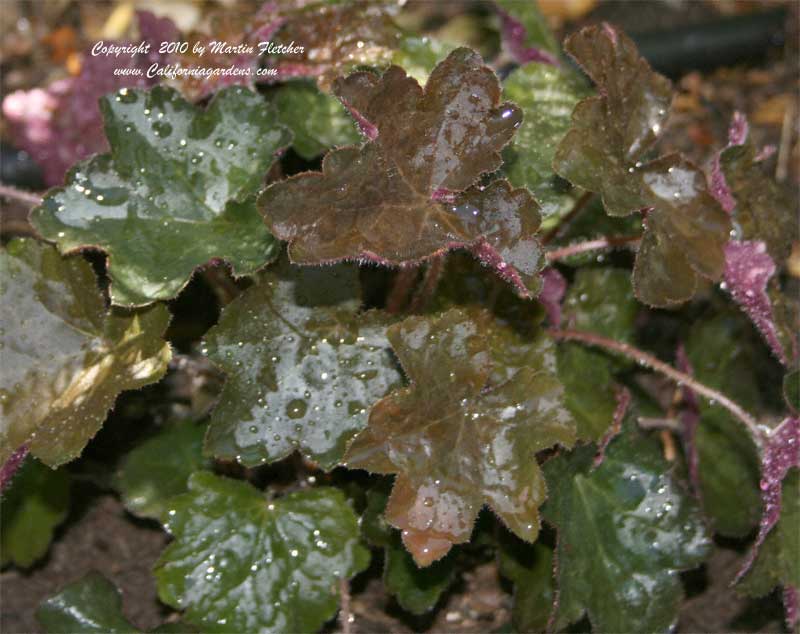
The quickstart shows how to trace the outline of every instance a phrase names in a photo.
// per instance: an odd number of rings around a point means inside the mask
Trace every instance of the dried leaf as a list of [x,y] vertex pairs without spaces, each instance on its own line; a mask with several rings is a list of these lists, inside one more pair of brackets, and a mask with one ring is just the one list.
[[484,311],[453,309],[436,318],[411,317],[389,329],[389,338],[411,384],[376,403],[370,412],[369,426],[353,441],[345,457],[347,466],[385,474],[398,473],[386,512],[387,521],[402,531],[403,541],[419,566],[426,566],[445,555],[453,544],[467,541],[480,508],[487,503],[515,534],[526,540],[535,540],[539,526],[538,508],[546,493],[535,453],[556,443],[568,445],[575,439],[572,419],[562,402],[563,390],[554,375],[555,358],[551,342],[541,335],[531,338],[495,321]]
[[217,93],[206,111],[192,106],[171,89],[157,87],[148,93],[123,89],[114,97],[101,100],[112,153],[92,158],[71,170],[66,187],[49,192],[41,206],[31,212],[31,221],[44,237],[55,242],[63,254],[89,246],[103,248],[109,255],[112,303],[124,305],[139,305],[176,296],[197,267],[217,258],[229,260],[236,274],[250,274],[277,255],[278,245],[260,221],[253,197],[277,152],[289,143],[292,135],[277,121],[273,110],[257,95],[236,87]]
[[74,459],[99,429],[118,394],[124,390],[139,388],[162,378],[171,356],[170,347],[161,337],[169,322],[169,312],[162,304],[146,311],[125,316],[107,312],[91,266],[80,257],[62,258],[52,247],[25,240],[12,241],[0,254],[0,304],[14,309],[0,312],[0,346],[3,351],[3,371],[0,383],[0,391],[3,419],[0,429],[0,463],[5,461],[19,447],[27,444],[32,454],[52,468]]
[[501,162],[499,150],[509,141],[519,123],[520,111],[510,104],[499,104],[500,90],[498,80],[474,52],[459,48],[434,70],[424,90],[398,67],[392,67],[380,78],[365,71],[336,82],[335,90],[372,140],[361,147],[336,149],[325,156],[322,173],[305,173],[267,187],[258,203],[273,234],[289,242],[289,255],[293,262],[308,264],[328,263],[344,259],[361,259],[387,264],[415,263],[458,247],[466,247],[511,282],[523,297],[537,293],[543,253],[534,235],[540,223],[536,204],[525,189],[512,190],[506,181],[495,181],[486,188],[470,187],[483,173],[495,170]]

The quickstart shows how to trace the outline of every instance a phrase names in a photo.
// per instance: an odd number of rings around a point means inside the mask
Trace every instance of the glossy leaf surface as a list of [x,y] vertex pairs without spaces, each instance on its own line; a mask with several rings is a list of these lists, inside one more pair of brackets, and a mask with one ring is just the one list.
[[[564,326],[576,330],[596,333],[622,342],[632,342],[638,307],[634,297],[628,272],[620,268],[579,268],[564,300],[561,319]],[[611,358],[601,351],[565,341],[558,348],[559,377],[565,388],[566,404],[576,420],[578,438],[589,440],[599,440],[612,423],[617,404],[613,372],[619,365],[619,361]]]
[[574,422],[563,404],[563,389],[555,376],[554,350],[548,339],[518,333],[482,312],[453,309],[435,318],[411,317],[389,329],[389,340],[409,379],[410,385],[377,402],[370,411],[369,425],[351,444],[345,457],[347,466],[379,473],[398,473],[386,511],[387,520],[402,531],[403,541],[419,566],[426,566],[445,555],[453,544],[468,541],[479,510],[486,503],[512,531],[529,542],[537,537],[539,525],[538,508],[545,496],[545,486],[535,458],[536,452],[558,443],[569,445],[574,441]]
[[568,212],[575,203],[575,191],[562,179],[553,172],[552,164],[557,147],[570,128],[572,112],[578,101],[587,96],[589,91],[584,81],[573,73],[548,64],[530,63],[517,69],[504,81],[503,90],[504,97],[514,102],[523,110],[524,119],[513,141],[503,152],[504,164],[503,169],[513,186],[527,186],[541,206],[544,217]]
[[70,476],[65,470],[53,470],[30,456],[18,470],[0,501],[0,564],[4,566],[9,563],[25,568],[32,565],[47,553],[56,527],[66,518],[69,509],[70,493]]
[[197,624],[205,632],[248,632],[259,631],[314,632],[337,611],[337,579],[348,578],[367,567],[370,553],[360,544],[357,519],[340,490],[319,488],[290,494],[271,502],[259,491],[247,483],[219,477],[207,472],[196,472],[189,480],[189,492],[173,500],[173,507],[168,514],[167,528],[175,538],[157,563],[155,571],[160,599],[174,608],[183,609],[187,621]]
[[326,469],[332,468],[343,454],[348,441],[366,425],[367,408],[400,381],[400,373],[388,350],[385,319],[376,312],[358,313],[360,301],[357,266],[345,264],[332,267],[296,267],[283,264],[275,271],[264,273],[256,283],[224,309],[219,323],[206,338],[209,358],[228,375],[227,381],[211,420],[205,448],[216,456],[253,465],[282,458],[297,449]]
[[320,91],[312,82],[290,82],[278,89],[274,99],[278,120],[293,132],[292,148],[302,157],[309,160],[324,153],[331,148],[359,143],[360,137],[352,120],[343,107],[335,98]]
[[43,237],[56,242],[62,254],[93,245],[108,252],[112,301],[117,304],[139,305],[176,296],[195,269],[216,257],[229,261],[238,275],[252,273],[276,256],[278,245],[262,224],[252,199],[277,152],[288,144],[292,134],[277,122],[274,111],[258,95],[237,87],[218,93],[206,111],[191,105],[172,90],[158,87],[149,92],[124,90],[101,101],[111,153],[93,158],[71,170],[65,188],[53,190],[30,218]]
[[721,277],[724,266],[724,247],[729,238],[730,220],[708,189],[704,173],[679,155],[671,155],[643,164],[642,160],[663,130],[671,100],[670,84],[665,78],[653,72],[627,36],[606,25],[584,29],[569,38],[565,47],[595,82],[599,95],[582,100],[573,112],[573,126],[559,146],[554,161],[556,171],[575,185],[600,194],[608,214],[620,216],[646,209],[645,230],[634,267],[634,286],[638,299],[652,306],[667,306],[685,301],[697,290],[699,275],[716,281]]
[[588,445],[550,460],[544,466],[549,492],[548,501],[543,508],[543,517],[558,530],[556,586],[558,593],[554,623],[557,629],[579,620],[585,612],[598,632],[640,632],[667,631],[676,619],[682,592],[678,571],[699,565],[707,553],[710,543],[699,509],[694,502],[671,478],[657,442],[641,435],[630,425],[609,444],[603,463],[593,470],[595,447]]
[[124,506],[135,515],[158,520],[163,516],[172,497],[185,492],[188,478],[193,472],[211,466],[211,461],[203,457],[202,448],[205,426],[188,420],[179,422],[167,423],[153,435],[130,451],[126,456],[114,479],[114,486],[120,492]]
[[122,613],[122,600],[119,592],[115,586],[99,573],[91,572],[79,580],[67,585],[57,594],[49,598],[37,609],[36,617],[46,634],[125,634],[138,631],[125,618]]
[[391,265],[416,262],[458,247],[466,247],[513,284],[520,294],[527,296],[538,292],[542,250],[534,235],[541,222],[536,203],[525,189],[512,189],[506,181],[496,181],[485,188],[471,187],[482,174],[496,169],[502,163],[499,152],[512,137],[522,118],[519,109],[509,103],[501,104],[499,81],[476,53],[464,48],[452,52],[432,73],[424,89],[395,65],[380,77],[368,72],[356,73],[335,83],[335,92],[354,115],[369,142],[360,147],[341,148],[326,154],[321,173],[304,173],[268,187],[258,202],[272,233],[288,242],[291,261],[304,264],[320,264],[346,259],[361,259]]
[[80,257],[63,258],[51,247],[27,240],[16,240],[0,253],[0,313],[3,366],[0,391],[3,419],[0,428],[0,464],[18,448],[27,443],[32,454],[52,468],[74,459],[99,429],[119,393],[124,390],[139,388],[162,378],[171,356],[170,347],[161,337],[169,321],[169,311],[163,306],[128,315],[107,312],[91,265]]

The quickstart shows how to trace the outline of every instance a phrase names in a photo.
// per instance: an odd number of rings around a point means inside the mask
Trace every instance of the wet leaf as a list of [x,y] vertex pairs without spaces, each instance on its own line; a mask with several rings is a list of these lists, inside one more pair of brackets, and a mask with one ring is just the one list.
[[[4,129],[16,146],[30,154],[43,171],[46,184],[50,186],[61,185],[70,166],[94,154],[107,151],[108,145],[103,129],[103,121],[98,102],[102,96],[124,88],[143,88],[154,85],[157,80],[147,78],[144,73],[151,64],[163,62],[163,57],[157,54],[161,41],[173,41],[178,33],[170,20],[156,17],[148,11],[137,11],[141,42],[151,44],[151,53],[134,56],[92,55],[88,52],[82,57],[80,73],[76,76],[56,80],[44,88],[14,91],[3,99],[2,107],[5,123]],[[130,44],[126,42],[104,42],[110,46]],[[137,77],[134,72],[143,73]]]
[[151,92],[124,90],[101,101],[112,154],[97,156],[71,170],[66,188],[53,190],[31,215],[31,221],[45,238],[56,242],[62,254],[94,245],[108,252],[112,300],[115,304],[139,305],[176,296],[196,268],[218,257],[229,261],[238,275],[253,273],[276,255],[278,246],[261,222],[252,199],[277,152],[289,143],[292,134],[276,121],[274,110],[257,95],[236,87],[217,94],[206,111],[193,106],[172,90],[156,86]]
[[161,337],[169,322],[169,312],[162,304],[144,312],[126,314],[107,312],[91,266],[80,257],[63,258],[51,247],[27,240],[12,241],[0,254],[0,304],[15,307],[0,313],[3,371],[0,383],[3,422],[0,428],[0,464],[19,447],[27,443],[32,454],[51,467],[56,467],[78,456],[103,423],[118,394],[124,390],[139,388],[162,378],[171,356],[170,347]]
[[416,262],[465,246],[514,285],[520,294],[527,297],[539,291],[542,250],[534,235],[539,225],[538,207],[525,189],[513,190],[506,181],[496,181],[487,187],[471,187],[483,173],[495,170],[501,163],[499,151],[510,139],[519,123],[520,111],[511,104],[500,104],[500,87],[496,77],[471,50],[461,48],[453,52],[432,73],[424,90],[398,67],[392,67],[381,77],[363,71],[336,82],[335,91],[356,118],[363,132],[371,141],[361,146],[338,149],[325,155],[322,173],[305,173],[269,186],[258,200],[268,226],[277,237],[288,241],[291,261],[304,264],[328,263],[344,259],[359,259],[394,265]]
[[699,565],[707,554],[710,543],[700,511],[694,502],[672,479],[657,442],[638,433],[630,422],[626,429],[609,444],[603,463],[593,470],[595,446],[587,445],[548,461],[543,467],[549,490],[548,500],[542,510],[544,518],[558,529],[556,586],[558,593],[554,623],[555,628],[562,628],[587,614],[595,630],[603,632],[639,632],[668,631],[675,621],[682,592],[678,571]]
[[483,311],[452,309],[435,318],[411,317],[389,329],[389,338],[411,384],[386,396],[371,408],[368,427],[355,438],[345,457],[347,466],[385,474],[398,473],[385,515],[390,524],[402,530],[403,541],[419,566],[426,566],[445,555],[453,544],[467,542],[479,510],[486,503],[515,534],[528,541],[535,539],[539,526],[538,508],[545,496],[545,486],[535,458],[536,452],[558,443],[569,445],[574,441],[574,425],[563,403],[563,389],[555,376],[554,348],[547,338],[520,333],[495,321]]
[[202,445],[206,426],[190,420],[168,423],[161,427],[156,434],[148,438],[128,453],[114,479],[114,486],[120,492],[123,503],[129,512],[141,517],[160,519],[168,507],[171,498],[186,491],[187,478],[195,471],[211,466],[211,461],[203,458]]
[[643,159],[663,130],[671,99],[670,84],[665,78],[653,72],[628,37],[605,24],[598,27],[588,27],[569,38],[565,47],[596,83],[599,95],[582,100],[573,112],[573,126],[559,146],[554,161],[556,172],[576,185],[600,194],[608,214],[619,216],[645,210],[645,231],[634,268],[634,288],[638,299],[652,306],[666,306],[683,302],[694,294],[700,276],[715,280],[721,277],[724,266],[724,248],[730,232],[730,220],[709,191],[702,171],[680,155],[670,155],[642,164]]
[[522,2],[518,0],[495,0],[501,19],[501,30],[503,47],[518,64],[526,64],[530,62],[544,62],[552,65],[557,64],[560,53],[560,49],[556,40],[538,6],[536,1]]
[[335,98],[322,92],[312,82],[298,82],[285,83],[276,93],[274,99],[279,121],[292,131],[294,137],[292,146],[301,157],[310,160],[332,148],[358,143],[360,138],[352,120],[343,107]]
[[570,128],[572,112],[579,100],[587,96],[589,91],[584,81],[573,73],[548,64],[530,63],[514,71],[504,82],[504,97],[514,102],[523,110],[524,119],[513,141],[503,152],[504,164],[503,169],[513,186],[527,186],[541,206],[544,218],[568,212],[575,203],[576,192],[569,184],[554,173],[552,166],[557,146]]
[[[606,268],[583,268],[578,270],[563,302],[562,322],[566,327],[581,331],[592,332],[623,342],[632,342],[633,338],[638,307],[633,295],[629,274],[624,269]],[[559,378],[566,388],[565,401],[576,422],[578,438],[598,441],[611,425],[617,405],[614,372],[620,365],[619,361],[610,357],[603,352],[567,342],[558,345],[558,368]],[[590,384],[593,389],[585,389]]]
[[70,493],[70,476],[65,470],[52,470],[33,458],[28,458],[18,470],[0,501],[0,564],[4,566],[9,563],[26,569],[47,554],[56,527],[66,518],[69,507]]
[[116,587],[102,575],[96,572],[91,572],[79,580],[67,585],[57,594],[47,599],[37,610],[36,616],[43,630],[48,634],[126,634],[139,631],[126,620],[122,613],[122,599]]
[[285,263],[269,272],[224,309],[219,323],[206,337],[209,358],[227,375],[227,382],[212,415],[205,448],[216,456],[252,465],[283,458],[296,449],[326,469],[332,468],[341,457],[349,440],[366,425],[367,408],[400,380],[400,373],[388,351],[385,318],[376,312],[358,313],[360,303],[357,266],[344,264],[332,268],[293,267]]
[[160,599],[174,608],[184,610],[185,618],[208,632],[247,632],[262,631],[305,632],[316,631],[336,613],[338,579],[351,577],[367,567],[370,553],[359,541],[358,520],[339,490],[328,488],[316,488],[290,494],[272,502],[250,484],[216,476],[207,472],[196,472],[189,480],[189,492],[173,500],[173,508],[168,514],[167,528],[176,538],[157,562],[155,571]]
[[541,543],[527,544],[511,539],[502,539],[499,544],[499,560],[500,573],[514,583],[514,593],[512,613],[512,621],[516,632],[543,632],[547,630],[547,625],[552,608],[554,596],[553,565],[553,549]]

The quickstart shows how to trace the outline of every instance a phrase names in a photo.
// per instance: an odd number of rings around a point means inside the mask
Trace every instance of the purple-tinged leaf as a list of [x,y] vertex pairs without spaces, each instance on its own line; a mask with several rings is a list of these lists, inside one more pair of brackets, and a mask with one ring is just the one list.
[[726,263],[724,277],[725,283],[733,298],[750,318],[769,346],[773,353],[784,365],[788,365],[790,360],[780,340],[774,318],[772,305],[767,290],[767,285],[776,271],[776,266],[763,241],[732,241],[725,247]]
[[800,467],[800,418],[787,418],[777,427],[770,432],[763,448],[762,465],[762,476],[760,487],[762,492],[763,512],[757,537],[743,566],[736,577],[737,583],[750,570],[762,544],[781,516],[781,507],[782,485],[787,474],[792,467]]
[[10,455],[0,468],[0,494],[4,491],[27,456],[29,451],[27,446],[23,445]]
[[[79,76],[56,80],[46,88],[35,88],[29,91],[17,90],[3,99],[2,110],[7,123],[7,131],[13,143],[30,154],[43,170],[45,183],[50,186],[62,184],[66,172],[73,164],[91,155],[107,151],[108,145],[103,130],[103,121],[98,104],[99,97],[123,88],[147,87],[155,84],[157,80],[146,78],[145,73],[148,66],[160,58],[152,54],[145,56],[99,56],[85,55]],[[142,40],[151,44],[151,49],[158,51],[160,38],[170,34],[169,25],[146,11],[137,12]]]
[[538,9],[534,1],[523,3],[513,0],[497,0],[497,10],[501,20],[501,33],[503,47],[518,64],[526,64],[530,62],[535,62],[558,65],[558,46],[544,18]]
[[559,271],[552,267],[548,267],[542,274],[542,289],[538,299],[544,307],[548,320],[552,326],[559,327],[561,320],[561,305],[567,286],[567,281]]
[[344,147],[326,154],[321,172],[307,172],[268,187],[258,201],[272,234],[289,242],[289,256],[294,263],[317,264],[349,259],[367,260],[386,265],[405,265],[434,257],[464,246],[513,285],[520,295],[527,298],[539,292],[540,279],[538,273],[543,263],[542,250],[535,236],[540,220],[537,204],[526,189],[512,189],[507,181],[498,180],[485,187],[473,186],[482,174],[496,170],[501,163],[499,150],[509,142],[521,120],[521,112],[511,103],[500,103],[500,84],[476,53],[461,47],[435,68],[424,89],[396,65],[380,77],[364,71],[336,81],[335,91],[348,108],[377,129],[377,137],[360,147]]

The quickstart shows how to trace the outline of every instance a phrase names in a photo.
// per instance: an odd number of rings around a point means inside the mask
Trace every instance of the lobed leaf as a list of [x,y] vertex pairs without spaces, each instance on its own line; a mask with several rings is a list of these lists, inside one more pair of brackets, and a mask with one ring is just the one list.
[[279,246],[260,221],[253,197],[277,153],[290,142],[291,133],[277,122],[274,110],[257,95],[236,87],[217,93],[206,111],[192,106],[171,89],[157,87],[149,92],[126,90],[101,101],[112,154],[97,156],[70,171],[66,187],[49,192],[41,206],[33,210],[30,219],[42,236],[57,243],[62,254],[88,247],[98,247],[108,252],[112,303],[137,306],[177,295],[197,267],[217,258],[229,260],[236,274],[251,274],[275,257]]
[[569,445],[574,441],[574,424],[563,403],[563,389],[556,378],[553,345],[544,337],[523,334],[477,310],[452,309],[435,318],[411,317],[389,328],[388,337],[410,381],[409,387],[391,393],[371,408],[368,427],[356,437],[345,456],[346,466],[385,474],[398,473],[387,508],[386,519],[402,531],[403,541],[419,566],[426,566],[445,555],[454,544],[468,542],[475,519],[483,504],[488,504],[513,532],[529,542],[536,538],[539,526],[538,508],[545,496],[545,486],[535,458],[536,452],[558,443]]
[[634,266],[634,288],[638,299],[652,306],[667,306],[685,301],[696,292],[700,276],[715,280],[721,277],[724,266],[724,249],[730,229],[729,218],[709,191],[702,171],[680,155],[670,155],[643,164],[642,160],[655,143],[665,124],[671,99],[670,84],[665,78],[653,72],[627,36],[606,25],[585,28],[568,39],[566,48],[597,85],[599,95],[582,100],[574,110],[572,127],[560,144],[553,163],[556,172],[577,186],[599,193],[609,214],[618,217],[645,210],[645,231]]
[[260,631],[305,632],[316,631],[335,614],[337,606],[337,583],[340,578],[349,578],[367,567],[370,552],[360,543],[357,519],[340,491],[330,488],[317,488],[290,494],[271,502],[259,491],[247,483],[219,477],[207,472],[197,472],[189,478],[189,492],[174,499],[165,525],[176,539],[164,552],[156,565],[155,571],[160,599],[172,607],[183,610],[187,620],[200,626],[204,632],[249,632]]
[[167,509],[171,498],[185,492],[188,478],[194,472],[211,466],[211,461],[202,456],[202,445],[206,426],[190,420],[166,423],[155,435],[148,438],[129,452],[114,476],[114,486],[119,492],[126,509],[135,515],[155,519],[161,518]]
[[91,572],[82,578],[65,586],[59,593],[45,600],[37,610],[36,617],[43,630],[48,634],[125,634],[139,630],[130,624],[122,614],[122,600],[118,589],[100,573]]
[[537,293],[543,252],[534,235],[540,221],[536,203],[525,189],[513,189],[506,181],[496,181],[486,187],[471,187],[482,174],[496,169],[501,161],[499,150],[509,141],[520,121],[520,111],[511,104],[499,104],[500,88],[496,77],[471,50],[459,48],[432,72],[424,90],[400,68],[392,66],[381,78],[364,71],[336,81],[335,92],[355,116],[363,132],[370,140],[365,146],[336,149],[325,156],[322,173],[304,173],[268,187],[258,200],[268,226],[277,237],[288,241],[291,261],[304,264],[328,263],[345,259],[362,259],[390,265],[415,263],[458,247],[466,247],[513,284],[522,297]]
[[657,443],[639,434],[629,422],[624,432],[611,441],[599,466],[593,470],[595,446],[587,445],[548,461],[543,467],[550,492],[548,501],[542,509],[544,518],[558,529],[556,581],[557,597],[551,622],[553,627],[562,628],[587,614],[595,630],[605,632],[639,632],[668,631],[675,621],[682,592],[678,571],[699,565],[709,550],[710,542],[698,507],[672,480]]
[[47,553],[56,528],[67,516],[70,500],[70,476],[65,470],[52,470],[33,458],[29,458],[20,467],[0,501],[0,565],[4,566],[10,563],[23,568],[30,567]]
[[0,427],[0,463],[5,462],[19,446],[28,445],[32,454],[52,468],[76,458],[100,427],[119,393],[153,383],[163,376],[171,356],[170,347],[161,337],[169,322],[169,311],[162,305],[126,316],[107,311],[91,266],[80,257],[63,258],[51,247],[27,240],[15,240],[0,253],[0,302],[5,308],[0,314],[0,346],[3,351],[3,372],[0,378],[0,403],[3,417]]
[[360,138],[351,118],[347,114],[342,106],[335,98],[322,92],[313,83],[297,81],[285,84],[277,90],[273,102],[276,108],[278,120],[293,133],[292,147],[303,159],[310,160],[323,154],[331,148],[357,143]]
[[217,406],[213,409],[205,446],[213,455],[251,465],[281,459],[296,449],[326,469],[332,468],[343,455],[347,442],[365,426],[367,408],[400,380],[400,374],[388,351],[385,318],[376,312],[358,313],[360,301],[357,266],[351,265],[320,268],[292,267],[285,263],[266,274],[224,309],[218,325],[211,329],[206,339],[209,357],[228,377]]
[[503,150],[503,171],[514,186],[528,188],[541,206],[542,215],[546,218],[554,215],[568,213],[575,203],[576,192],[568,183],[554,173],[552,165],[558,145],[570,129],[571,115],[575,105],[589,93],[584,81],[573,73],[548,64],[530,63],[517,69],[504,81],[503,92],[504,97],[516,103],[524,111],[524,119],[512,143]]

